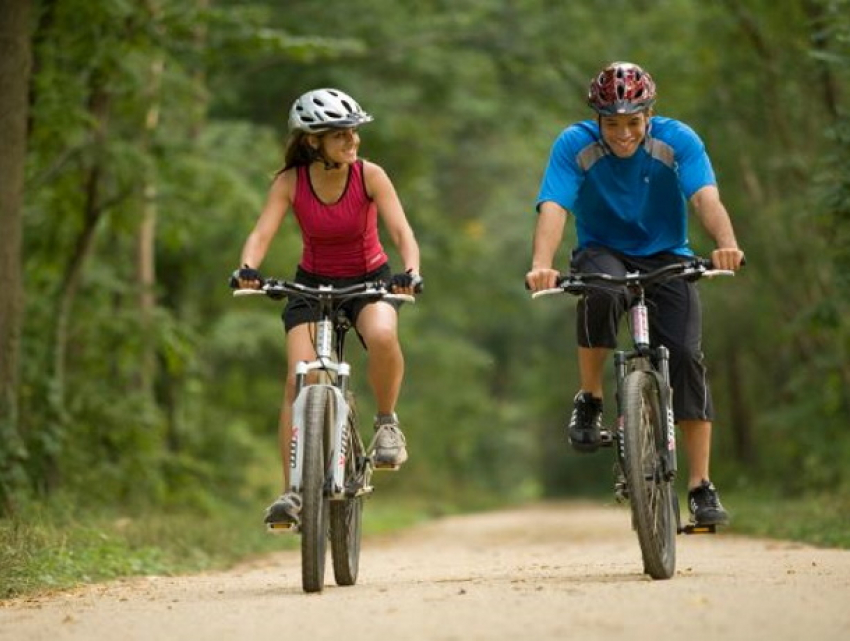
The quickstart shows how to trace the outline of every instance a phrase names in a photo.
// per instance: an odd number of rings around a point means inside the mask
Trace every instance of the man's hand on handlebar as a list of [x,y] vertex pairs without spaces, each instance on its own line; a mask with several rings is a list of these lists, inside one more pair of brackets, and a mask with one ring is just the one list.
[[560,275],[558,271],[550,268],[534,268],[526,274],[525,280],[527,288],[532,291],[538,291],[555,288]]
[[714,269],[719,270],[724,270],[737,271],[744,263],[744,253],[737,248],[718,248],[712,251],[711,258],[711,262]]

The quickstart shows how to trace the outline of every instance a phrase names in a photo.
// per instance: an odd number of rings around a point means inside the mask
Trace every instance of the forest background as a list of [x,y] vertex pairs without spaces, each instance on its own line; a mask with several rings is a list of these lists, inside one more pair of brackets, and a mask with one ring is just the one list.
[[[0,514],[6,537],[23,523],[158,513],[182,515],[196,523],[231,509],[256,521],[279,488],[276,427],[285,363],[279,308],[267,300],[233,300],[226,283],[279,165],[289,106],[303,91],[328,85],[351,93],[376,120],[363,129],[362,155],[381,164],[393,179],[421,245],[426,292],[401,314],[407,370],[400,410],[412,457],[402,473],[381,481],[381,503],[422,505],[430,513],[536,499],[611,492],[611,460],[570,453],[562,432],[577,383],[571,298],[531,300],[522,283],[529,265],[535,196],[552,142],[565,125],[592,116],[584,101],[590,76],[613,59],[636,61],[653,73],[659,88],[658,113],[688,121],[704,138],[749,265],[736,278],[704,282],[705,349],[718,412],[712,474],[721,490],[757,504],[819,504],[837,520],[816,541],[847,540],[850,508],[850,278],[850,0],[590,0],[565,4],[542,0],[324,0],[102,0],[3,0],[0,4]],[[290,216],[262,267],[263,274],[289,278],[299,257],[300,237]],[[362,351],[353,350],[362,417],[374,412],[365,384]],[[704,255],[713,247],[693,223],[693,248]],[[566,269],[571,232],[558,256],[558,266]]]

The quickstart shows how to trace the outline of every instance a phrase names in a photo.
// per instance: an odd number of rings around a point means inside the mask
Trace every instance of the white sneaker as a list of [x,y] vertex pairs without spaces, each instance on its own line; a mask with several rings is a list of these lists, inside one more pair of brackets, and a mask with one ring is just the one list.
[[267,524],[282,523],[298,524],[302,504],[300,495],[294,492],[289,491],[284,493],[269,506],[266,510],[263,522]]
[[399,427],[397,419],[391,421],[376,423],[375,428],[376,434],[375,441],[374,460],[376,467],[390,467],[397,468],[407,460],[408,456],[405,437]]

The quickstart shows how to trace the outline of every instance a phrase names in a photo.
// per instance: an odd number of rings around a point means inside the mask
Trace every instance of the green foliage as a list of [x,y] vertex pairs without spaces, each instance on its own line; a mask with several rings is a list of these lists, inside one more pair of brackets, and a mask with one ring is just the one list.
[[[401,330],[408,372],[399,409],[412,450],[406,472],[385,481],[390,494],[489,501],[609,490],[610,459],[571,455],[561,434],[576,382],[572,300],[531,301],[524,289],[538,183],[554,136],[570,121],[590,116],[583,100],[590,75],[611,59],[631,59],[650,68],[660,87],[659,112],[685,119],[704,137],[749,264],[735,280],[705,285],[706,348],[718,410],[714,464],[721,485],[773,485],[801,495],[847,489],[850,337],[847,267],[850,263],[847,99],[850,22],[847,0],[771,3],[764,0],[552,3],[541,0],[398,3],[394,0],[327,0],[320,11],[309,0],[263,1],[104,3],[42,3],[33,38],[36,59],[27,175],[25,247],[26,300],[19,430],[30,490],[41,496],[84,496],[104,506],[189,506],[202,512],[245,503],[262,506],[279,488],[276,431],[285,364],[279,307],[266,300],[233,300],[225,284],[279,166],[288,105],[307,88],[337,85],[355,95],[376,121],[363,129],[362,154],[385,167],[396,185],[422,248],[426,291],[415,305],[403,308]],[[155,211],[155,307],[143,312],[138,266],[141,220]],[[291,276],[301,248],[296,224],[288,218],[262,268],[268,275]],[[368,426],[374,409],[365,376],[366,356],[351,342],[362,423]],[[694,228],[696,250],[709,252],[712,244]],[[566,268],[571,233],[558,256],[558,267]],[[12,481],[0,467],[0,484]]]

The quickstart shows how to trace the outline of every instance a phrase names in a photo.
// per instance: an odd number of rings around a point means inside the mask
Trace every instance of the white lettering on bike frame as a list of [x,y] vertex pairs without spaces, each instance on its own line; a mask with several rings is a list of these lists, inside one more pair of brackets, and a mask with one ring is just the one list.
[[303,488],[304,432],[306,424],[306,400],[310,389],[321,387],[331,390],[335,401],[335,425],[333,426],[331,459],[333,466],[333,494],[340,494],[344,488],[345,459],[344,444],[344,434],[347,427],[348,405],[341,391],[332,385],[315,385],[304,386],[293,404],[292,415],[293,419],[291,448],[290,453],[290,491],[301,492]]
[[675,451],[676,447],[675,422],[672,406],[672,399],[668,398],[666,410],[666,417],[668,441],[667,445],[669,451]]

